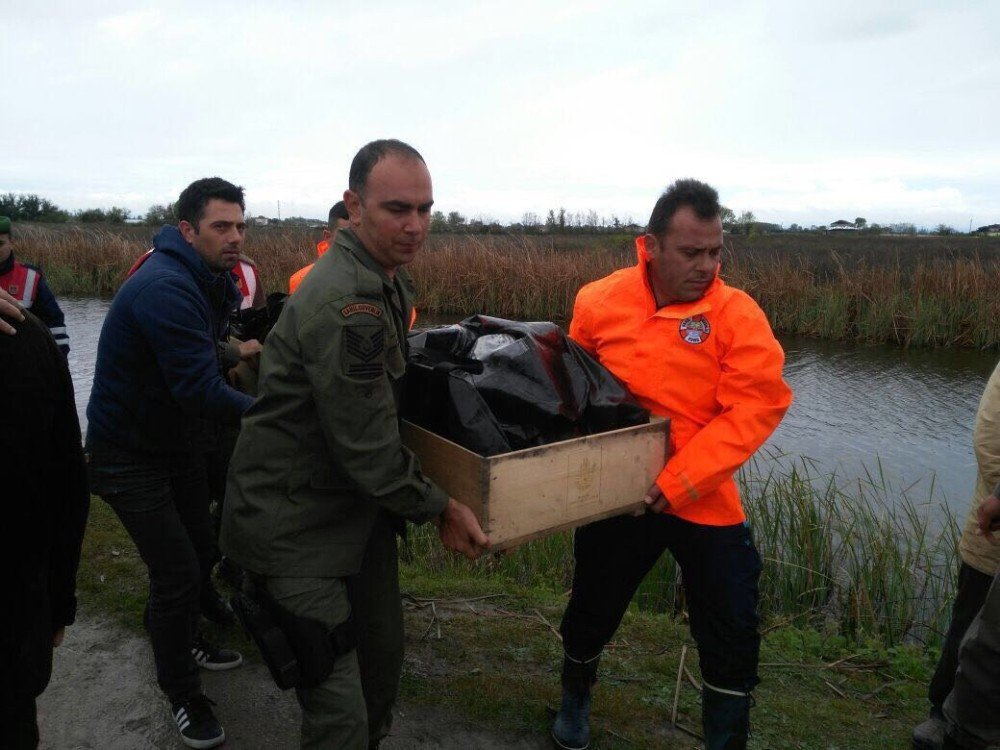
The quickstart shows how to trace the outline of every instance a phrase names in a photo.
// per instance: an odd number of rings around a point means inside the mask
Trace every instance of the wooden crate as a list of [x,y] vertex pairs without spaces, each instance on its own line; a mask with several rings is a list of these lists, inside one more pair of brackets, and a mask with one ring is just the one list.
[[558,531],[640,508],[644,495],[664,466],[669,448],[669,420],[653,417],[650,423],[485,458],[407,421],[402,423],[403,442],[419,457],[424,473],[457,500],[473,508],[496,549],[505,549]]

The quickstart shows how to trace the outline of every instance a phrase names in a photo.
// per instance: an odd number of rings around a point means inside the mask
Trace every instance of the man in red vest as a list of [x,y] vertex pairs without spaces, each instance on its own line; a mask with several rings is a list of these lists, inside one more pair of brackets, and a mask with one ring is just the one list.
[[0,288],[11,296],[24,308],[28,309],[46,324],[64,356],[69,352],[69,341],[63,313],[45,280],[40,269],[33,265],[17,261],[13,255],[14,243],[12,232],[12,222],[8,217],[0,216]]

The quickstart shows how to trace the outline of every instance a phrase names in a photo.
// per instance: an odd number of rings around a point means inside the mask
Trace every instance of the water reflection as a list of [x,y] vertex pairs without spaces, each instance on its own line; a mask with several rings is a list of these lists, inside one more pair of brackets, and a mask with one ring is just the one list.
[[86,404],[89,397],[93,380],[97,345],[101,327],[110,305],[110,300],[91,298],[60,298],[59,303],[65,315],[70,343],[69,364],[75,392],[77,408],[82,429],[86,431]]
[[[994,352],[938,350],[902,351],[896,348],[855,346],[795,337],[782,337],[787,356],[786,377],[796,397],[784,421],[769,442],[767,448],[796,456],[807,456],[827,470],[838,469],[847,477],[862,475],[862,464],[874,469],[878,463],[896,487],[911,487],[911,499],[946,502],[958,516],[964,517],[974,485],[975,463],[971,445],[972,424],[980,396],[997,357]],[[90,298],[61,299],[71,339],[70,363],[81,421],[85,427],[85,407],[92,383],[97,340],[110,301]],[[421,324],[438,323],[428,317]]]
[[979,399],[997,356],[993,352],[938,350],[904,351],[895,348],[856,346],[798,338],[782,338],[787,354],[786,377],[795,392],[795,402],[768,445],[787,453],[812,457],[825,469],[840,468],[846,476],[859,476],[863,464],[876,471],[880,467],[896,487],[911,487],[911,499],[945,502],[955,513],[964,516],[973,491],[976,466],[971,444],[972,426]]

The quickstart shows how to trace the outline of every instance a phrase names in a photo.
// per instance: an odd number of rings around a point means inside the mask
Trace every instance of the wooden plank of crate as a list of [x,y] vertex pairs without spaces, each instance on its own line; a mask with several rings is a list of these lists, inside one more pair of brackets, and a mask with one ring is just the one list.
[[484,503],[488,480],[487,459],[436,434],[404,420],[401,425],[401,436],[403,441],[419,458],[423,472],[452,497],[469,506],[483,522]]
[[497,456],[491,458],[489,490],[486,501],[486,516],[490,536],[496,548],[507,548],[556,531],[641,508],[643,496],[665,464],[668,447],[666,420],[657,419],[649,424],[579,438]]

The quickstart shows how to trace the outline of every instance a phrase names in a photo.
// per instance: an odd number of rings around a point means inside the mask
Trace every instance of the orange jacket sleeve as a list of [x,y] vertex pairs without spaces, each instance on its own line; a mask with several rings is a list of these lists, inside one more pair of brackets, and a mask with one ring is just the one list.
[[674,511],[714,491],[743,465],[774,431],[791,402],[792,392],[781,376],[785,356],[762,311],[748,297],[741,313],[732,317],[724,332],[729,340],[724,342],[724,351],[720,358],[721,372],[716,394],[721,411],[685,442],[669,460],[656,481]]

